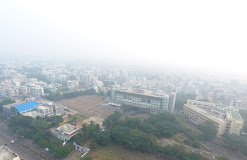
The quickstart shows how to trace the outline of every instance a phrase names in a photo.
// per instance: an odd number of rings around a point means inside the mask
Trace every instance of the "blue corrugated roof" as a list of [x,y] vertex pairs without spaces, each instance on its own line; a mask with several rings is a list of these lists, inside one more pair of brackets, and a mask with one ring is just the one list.
[[35,101],[30,101],[32,102],[29,102],[17,105],[13,106],[14,107],[21,113],[25,111],[35,109],[33,108],[39,105],[39,103]]

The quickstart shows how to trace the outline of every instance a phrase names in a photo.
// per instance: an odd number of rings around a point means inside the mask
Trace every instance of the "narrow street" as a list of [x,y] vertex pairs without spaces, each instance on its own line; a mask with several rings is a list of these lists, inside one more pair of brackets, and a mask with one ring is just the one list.
[[[228,148],[223,147],[220,143],[218,139],[213,140],[215,141],[208,143],[210,142],[202,142],[203,145],[208,148],[208,149],[213,152],[208,152],[204,150],[199,149],[184,145],[186,147],[186,151],[188,152],[197,153],[202,155],[208,158],[213,160],[218,157],[225,156],[231,159],[232,160],[246,160],[246,157],[241,153],[236,152],[231,150]],[[164,146],[169,145],[178,145],[180,144],[174,141],[170,140],[163,138],[165,139],[159,140],[158,139],[159,144]]]

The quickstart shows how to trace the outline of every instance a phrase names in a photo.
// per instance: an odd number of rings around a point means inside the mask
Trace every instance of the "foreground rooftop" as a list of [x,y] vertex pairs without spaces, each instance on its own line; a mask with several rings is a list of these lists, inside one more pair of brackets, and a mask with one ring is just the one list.
[[6,147],[5,146],[1,146],[0,149],[0,160],[19,160],[20,159],[18,155],[17,155],[11,151]]

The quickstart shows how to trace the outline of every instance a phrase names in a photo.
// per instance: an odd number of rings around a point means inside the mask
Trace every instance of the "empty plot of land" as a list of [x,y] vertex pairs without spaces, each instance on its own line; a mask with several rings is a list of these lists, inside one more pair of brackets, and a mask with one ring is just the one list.
[[125,117],[127,116],[131,118],[137,117],[141,119],[142,121],[149,118],[150,115],[146,113],[147,114],[141,113],[140,114],[135,112],[136,111],[130,111],[123,113],[122,118],[123,119],[127,118]]
[[71,99],[63,100],[58,102],[60,103],[75,111],[79,112],[78,113],[88,117],[93,117],[91,116],[97,117],[103,119],[105,119],[108,115],[113,114],[115,110],[119,110],[119,109],[106,106],[107,100],[104,100],[102,96],[94,95],[90,95],[86,96],[82,96]]
[[103,128],[103,121],[105,120],[100,118],[93,116],[88,119],[83,122],[87,122],[85,123],[89,124],[91,123],[91,121],[95,122],[95,123],[100,125],[100,128]]
[[[109,145],[102,147],[99,149],[98,149],[91,154],[94,160],[158,160],[160,159],[156,156],[158,155],[144,153],[136,151],[132,151],[127,149],[120,145],[116,144],[109,144]],[[164,158],[162,158],[162,160],[167,160]]]

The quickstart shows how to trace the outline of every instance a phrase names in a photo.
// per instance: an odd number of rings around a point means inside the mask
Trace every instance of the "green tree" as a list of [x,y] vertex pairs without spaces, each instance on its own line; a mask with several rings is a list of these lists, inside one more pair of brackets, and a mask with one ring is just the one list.
[[125,126],[116,126],[112,128],[111,131],[111,136],[112,140],[120,144],[124,144],[125,143],[125,139],[130,129],[131,128],[129,128]]
[[91,151],[95,150],[98,146],[98,144],[94,141],[96,140],[92,140],[89,146],[89,147]]
[[237,136],[239,135],[229,134],[225,134],[221,137],[223,137],[223,141],[229,148],[233,150],[242,152],[243,154],[247,155],[247,139],[245,137]]
[[93,138],[96,142],[97,144],[102,145],[106,145],[110,143],[110,132],[108,131],[104,131],[102,132],[96,132],[93,134]]
[[155,126],[157,129],[157,133],[156,131],[155,135],[160,136],[170,137],[174,135],[178,132],[178,128],[173,124],[167,121],[160,121],[156,123]]
[[142,126],[140,127],[143,132],[148,133],[155,135],[158,131],[157,127],[152,124],[144,122],[140,125]]
[[84,124],[81,126],[83,127],[82,130],[83,132],[87,132],[87,126],[88,125]]
[[50,124],[48,122],[44,120],[35,120],[37,121],[33,121],[31,124],[31,128],[32,127],[36,130],[44,130],[48,128],[49,128]]
[[105,128],[109,128],[113,127],[113,126],[118,124],[119,122],[119,120],[122,114],[120,113],[122,112],[116,111],[115,110],[114,114],[109,115],[103,122],[103,126],[107,127]]
[[49,143],[47,140],[43,139],[41,139],[38,143],[39,146],[42,147],[47,147]]
[[196,97],[196,95],[194,94],[190,94],[180,93],[176,95],[175,109],[180,110],[182,110],[184,105],[185,104],[186,104],[188,99],[195,99]]
[[46,120],[51,123],[51,127],[58,126],[59,124],[60,123],[64,121],[62,117],[60,116],[53,116],[51,117],[46,117]]
[[212,121],[205,121],[205,122],[199,125],[199,129],[203,134],[203,138],[206,140],[213,140],[216,136],[217,131],[216,127]]
[[0,111],[0,121],[5,119],[6,118],[4,114],[5,113],[1,113]]
[[92,160],[94,159],[90,156],[85,156],[87,157],[82,158],[82,160]]
[[145,132],[140,131],[136,129],[130,129],[128,133],[125,138],[125,143],[128,148],[131,149],[139,150],[139,151],[155,153],[158,151],[159,146],[156,139],[153,135],[144,133]]
[[192,142],[192,147],[196,148],[200,148],[201,145],[199,141],[197,140],[196,140]]

